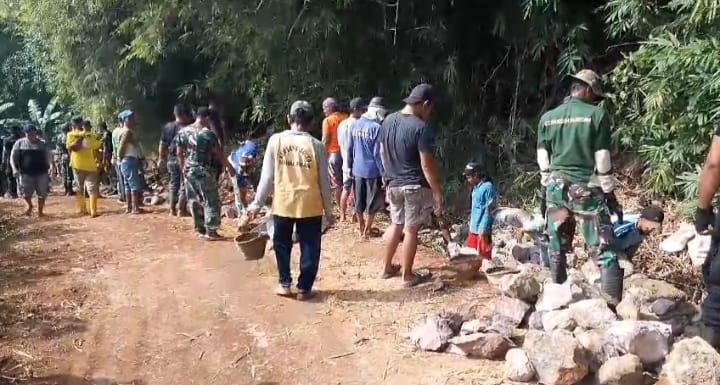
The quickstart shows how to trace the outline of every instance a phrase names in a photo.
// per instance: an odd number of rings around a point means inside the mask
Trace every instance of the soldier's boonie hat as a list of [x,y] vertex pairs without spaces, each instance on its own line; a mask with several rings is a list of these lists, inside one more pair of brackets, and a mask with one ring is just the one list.
[[567,75],[571,78],[584,83],[590,87],[594,94],[602,98],[608,97],[604,91],[601,76],[594,71],[589,69],[583,69],[573,75]]

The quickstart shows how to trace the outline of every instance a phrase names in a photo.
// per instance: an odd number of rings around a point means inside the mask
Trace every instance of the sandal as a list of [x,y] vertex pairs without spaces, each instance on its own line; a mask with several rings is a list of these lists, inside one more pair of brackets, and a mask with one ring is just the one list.
[[421,284],[429,281],[432,276],[432,273],[428,272],[424,274],[420,274],[415,272],[413,273],[413,277],[411,280],[407,281],[403,281],[403,284],[402,284],[404,288],[411,288]]
[[394,277],[399,273],[401,269],[401,265],[396,264],[392,264],[391,267],[390,271],[384,271],[381,275],[381,279],[389,279]]

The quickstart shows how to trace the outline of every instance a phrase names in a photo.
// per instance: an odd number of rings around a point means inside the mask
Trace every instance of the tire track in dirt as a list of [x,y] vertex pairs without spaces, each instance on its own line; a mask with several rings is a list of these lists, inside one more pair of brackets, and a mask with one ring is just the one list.
[[[74,217],[71,198],[51,197],[48,207],[49,219],[27,221],[29,227],[42,230],[54,226],[72,232],[55,236],[68,246],[46,245],[60,254],[67,267],[81,259],[88,268],[83,273],[59,275],[48,279],[48,286],[81,282],[89,294],[83,312],[87,330],[78,332],[70,338],[82,341],[80,349],[47,348],[56,358],[34,374],[64,385],[117,384],[154,385],[177,384],[219,385],[402,384],[434,385],[505,383],[497,378],[501,366],[495,363],[465,361],[453,356],[418,353],[408,346],[404,336],[414,322],[431,312],[451,308],[468,299],[487,298],[487,286],[452,286],[447,292],[433,293],[427,287],[410,290],[400,289],[397,280],[377,280],[382,244],[375,242],[359,242],[345,225],[330,231],[323,239],[323,254],[317,287],[320,292],[318,303],[301,303],[271,294],[277,279],[272,254],[257,262],[242,260],[232,242],[203,242],[190,233],[190,220],[170,218],[162,211],[140,216],[123,216],[113,200],[101,200],[101,217],[95,219]],[[444,278],[452,275],[435,256],[421,252],[418,263]],[[36,340],[27,342],[41,346],[45,341]],[[297,247],[293,258],[297,265]]]
[[[325,356],[343,353],[343,343],[333,331],[341,327],[328,327],[329,319],[318,322],[317,304],[298,303],[270,295],[272,277],[265,272],[267,260],[259,264],[240,260],[233,245],[227,242],[207,243],[199,240],[186,231],[188,223],[154,214],[138,218],[115,215],[107,215],[92,221],[83,218],[78,219],[97,232],[112,235],[98,240],[104,249],[112,250],[114,263],[97,272],[95,289],[102,288],[100,295],[106,303],[94,310],[87,339],[84,344],[87,353],[72,360],[70,367],[72,373],[82,373],[84,377],[139,378],[147,384],[195,383],[200,384],[309,383],[333,383],[329,377],[343,378],[348,368],[317,370]],[[300,371],[307,377],[302,380],[296,377]]]

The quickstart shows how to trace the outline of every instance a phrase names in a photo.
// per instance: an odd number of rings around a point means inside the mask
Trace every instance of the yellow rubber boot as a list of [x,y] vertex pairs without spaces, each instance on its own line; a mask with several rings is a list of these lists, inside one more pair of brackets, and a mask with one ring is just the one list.
[[83,215],[87,214],[87,210],[86,205],[85,198],[83,193],[78,193],[75,197],[77,206],[78,206],[79,213]]
[[90,216],[93,217],[97,217],[98,215],[97,205],[98,201],[98,196],[96,195],[90,195],[89,199],[90,201]]

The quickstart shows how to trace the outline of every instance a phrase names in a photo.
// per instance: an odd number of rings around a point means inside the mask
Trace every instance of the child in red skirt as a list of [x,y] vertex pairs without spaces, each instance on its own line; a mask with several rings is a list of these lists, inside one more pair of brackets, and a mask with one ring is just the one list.
[[492,255],[492,227],[494,220],[493,212],[495,207],[495,201],[496,197],[494,187],[492,181],[486,174],[479,163],[472,162],[466,165],[463,175],[472,187],[471,212],[469,226],[469,234],[466,242],[466,246],[475,249],[482,258],[491,259]]

